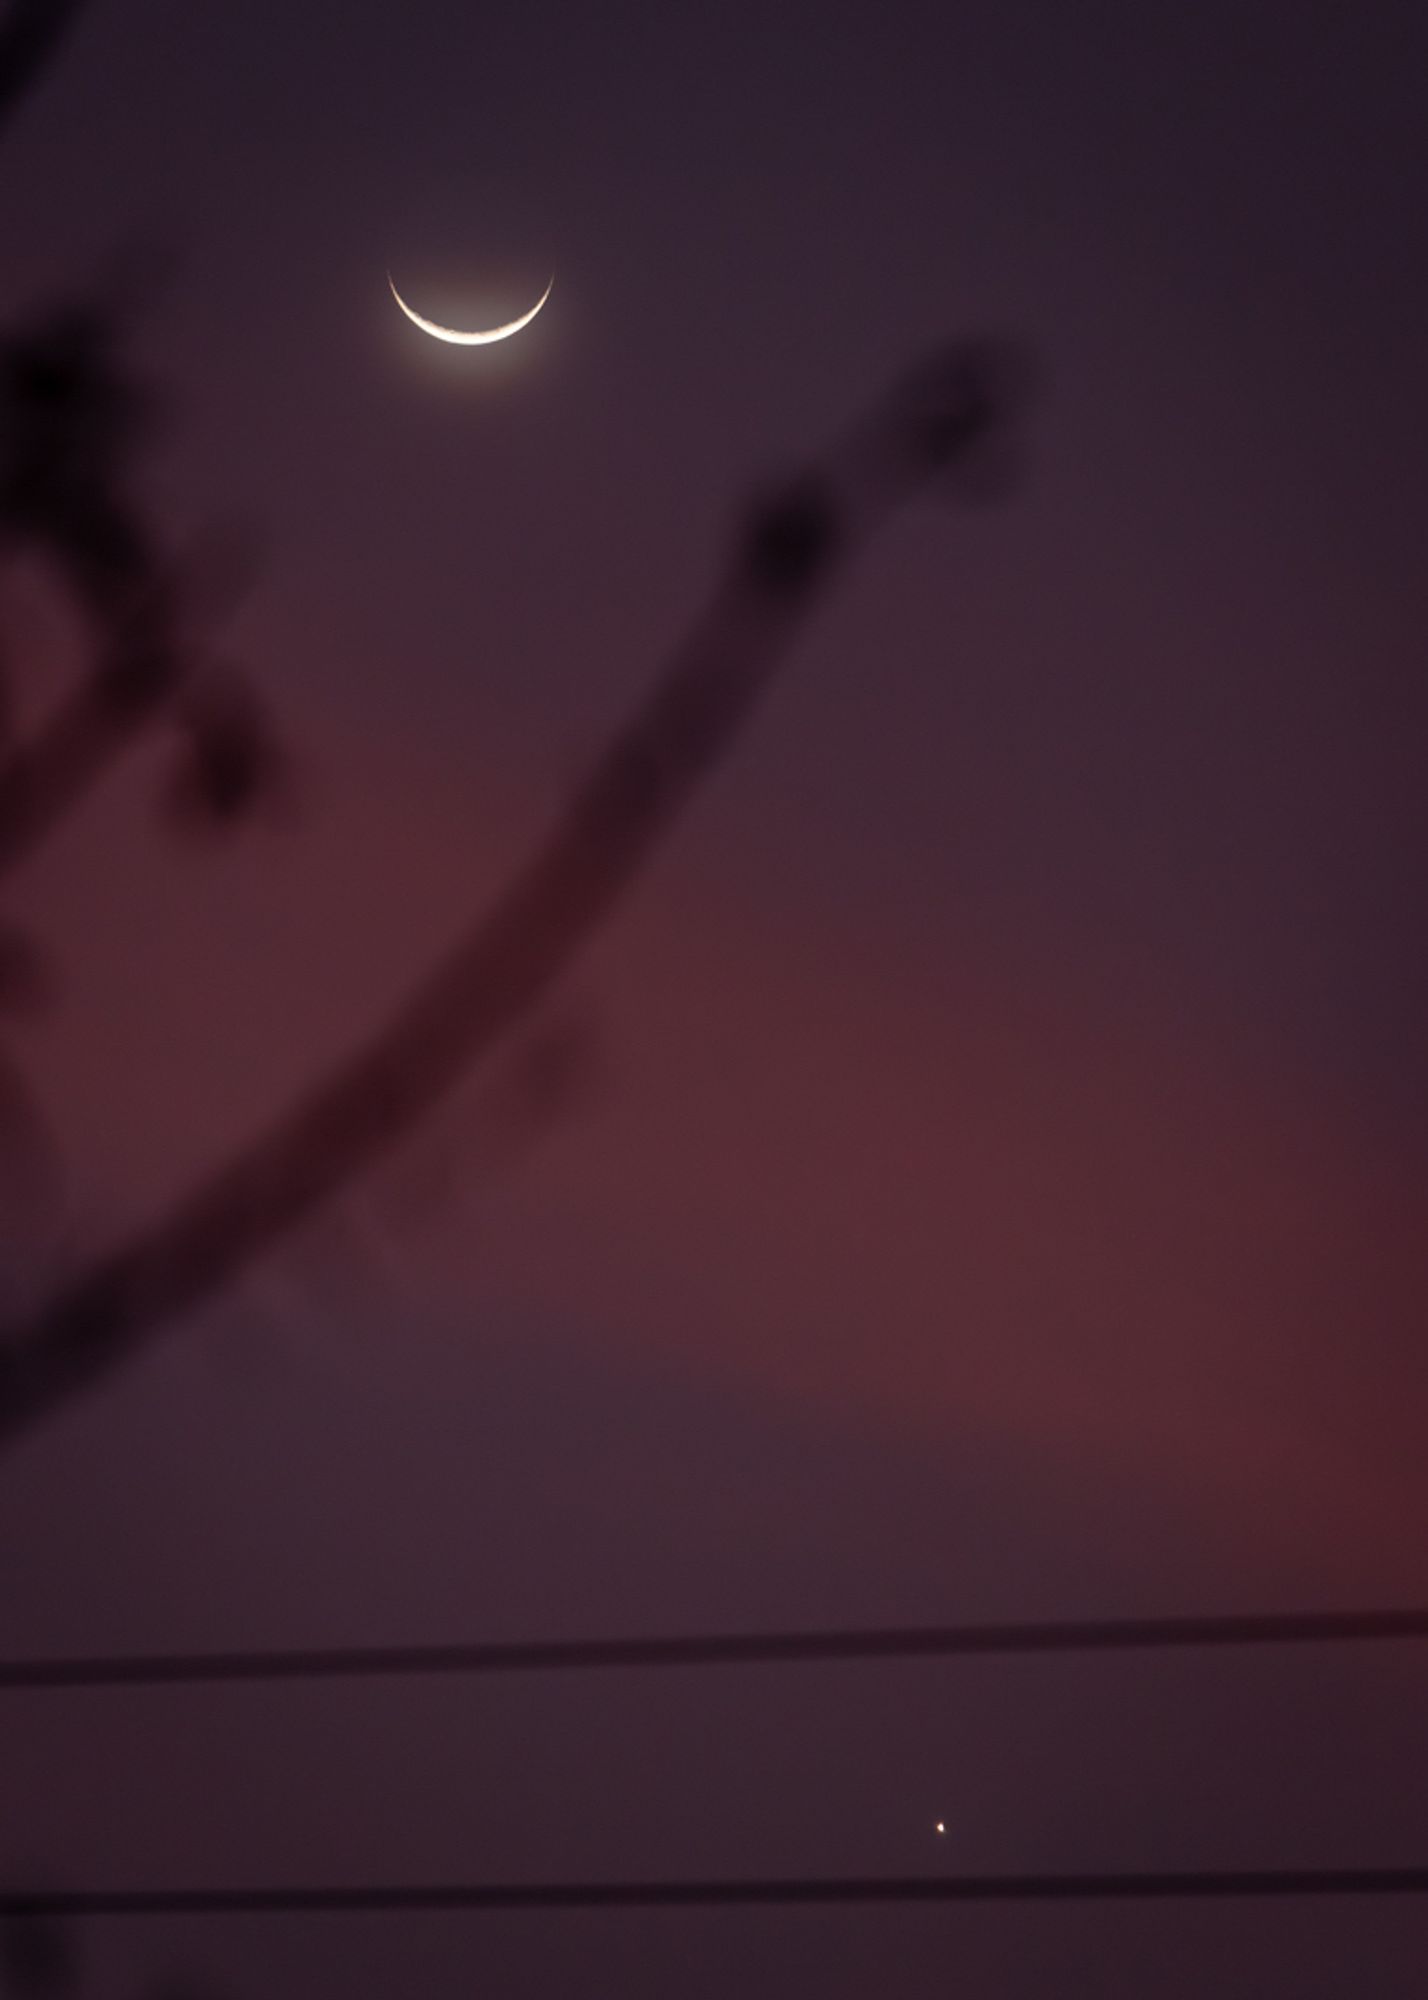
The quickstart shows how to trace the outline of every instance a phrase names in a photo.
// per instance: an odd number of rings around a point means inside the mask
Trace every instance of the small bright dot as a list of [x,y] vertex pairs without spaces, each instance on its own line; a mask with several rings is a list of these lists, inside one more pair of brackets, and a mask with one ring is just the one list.
[[937,1835],[942,1836],[946,1834],[946,1826],[944,1821],[938,1820],[935,1824],[935,1831]]

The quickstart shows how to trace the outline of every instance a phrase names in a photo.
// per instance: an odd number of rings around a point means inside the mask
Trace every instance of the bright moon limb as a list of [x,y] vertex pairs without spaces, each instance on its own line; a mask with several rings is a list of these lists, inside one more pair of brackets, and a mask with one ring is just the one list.
[[488,344],[508,338],[521,330],[531,322],[546,302],[553,287],[553,274],[540,298],[527,312],[509,322],[489,330],[463,331],[443,326],[426,318],[414,310],[400,295],[389,271],[389,285],[394,299],[401,310],[418,328],[437,339],[455,344],[468,345]]

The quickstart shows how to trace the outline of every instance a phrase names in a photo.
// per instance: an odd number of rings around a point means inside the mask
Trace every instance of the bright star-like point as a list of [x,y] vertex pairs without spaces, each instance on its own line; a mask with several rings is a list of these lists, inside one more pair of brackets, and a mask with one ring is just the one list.
[[935,1822],[934,1829],[935,1833],[939,1836],[945,1836],[946,1830],[946,1825],[944,1821],[940,1820]]

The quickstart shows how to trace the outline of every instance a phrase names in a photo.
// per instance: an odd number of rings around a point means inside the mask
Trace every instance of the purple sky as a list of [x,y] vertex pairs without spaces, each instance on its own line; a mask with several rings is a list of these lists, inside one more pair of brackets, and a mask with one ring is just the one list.
[[[32,1438],[0,1467],[0,1653],[505,1638],[1423,1601],[1428,1198],[1422,549],[1428,470],[1423,9],[1251,3],[567,5],[94,4],[0,158],[7,319],[39,306],[136,241],[175,246],[182,264],[134,347],[172,404],[150,497],[178,544],[235,515],[260,527],[263,566],[225,641],[270,694],[297,754],[303,817],[210,853],[159,841],[156,754],[138,756],[12,892],[63,966],[65,1005],[22,1044],[71,1174],[63,1223],[81,1249],[113,1241],[277,1105],[318,1059],[362,1034],[506,873],[695,611],[750,488],[815,450],[929,342],[991,325],[1031,342],[1047,372],[1025,489],[1002,509],[914,508],[845,577],[747,743],[550,1015],[597,1057],[577,1110],[531,1145],[517,1142],[498,1064],[409,1155],[107,1393]],[[1421,1862],[1428,1856],[1422,1649],[798,1671],[331,1691],[7,1696],[0,1700],[0,1862],[67,1885]],[[980,1995],[1422,1995],[1428,1963],[1421,1909],[1308,1907],[93,1924],[85,1937],[98,2000],[181,1961],[238,1996],[896,1994],[937,1982]],[[72,641],[43,577],[13,573],[1,608],[32,713],[56,690]],[[386,270],[425,312],[507,319],[556,277],[541,318],[501,349],[437,347],[395,312]],[[17,1282],[38,1284],[49,1249],[32,1234]]]

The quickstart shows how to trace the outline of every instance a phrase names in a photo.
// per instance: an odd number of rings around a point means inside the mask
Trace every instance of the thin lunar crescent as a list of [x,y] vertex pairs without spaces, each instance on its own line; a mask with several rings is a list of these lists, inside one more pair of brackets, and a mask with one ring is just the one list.
[[514,320],[489,330],[477,331],[463,331],[443,326],[426,318],[414,310],[401,296],[389,271],[388,279],[393,298],[401,310],[418,328],[437,339],[456,344],[487,344],[508,338],[527,326],[541,309],[550,295],[554,283],[553,275],[535,305]]

